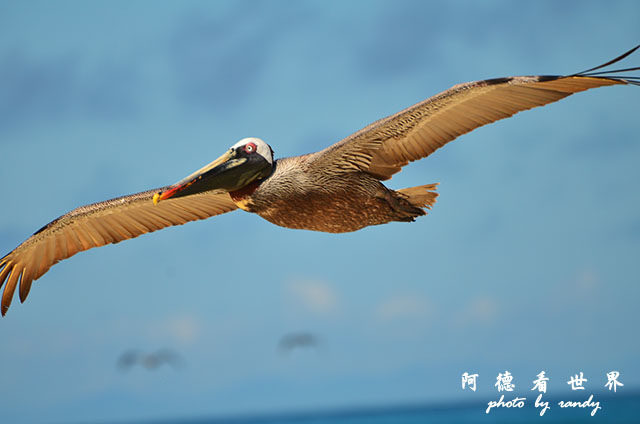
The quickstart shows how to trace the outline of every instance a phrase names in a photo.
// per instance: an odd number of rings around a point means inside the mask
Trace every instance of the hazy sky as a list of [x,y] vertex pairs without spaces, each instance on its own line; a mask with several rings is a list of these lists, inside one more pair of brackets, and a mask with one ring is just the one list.
[[[37,282],[24,306],[17,299],[0,325],[0,413],[4,423],[95,422],[254,413],[448,400],[490,400],[498,397],[494,385],[498,372],[511,371],[517,390],[529,393],[538,372],[546,370],[550,394],[569,395],[568,377],[583,370],[589,394],[602,392],[608,371],[619,370],[625,391],[640,387],[638,324],[640,231],[638,87],[613,87],[591,91],[474,131],[395,176],[387,185],[395,189],[440,181],[438,203],[431,213],[411,224],[395,223],[341,235],[282,229],[242,210],[83,253],[59,264]],[[640,43],[639,2],[432,2],[420,1],[124,2],[1,2],[0,7],[0,148],[3,189],[0,213],[0,255],[7,253],[44,224],[74,207],[175,182],[217,157],[240,138],[256,135],[271,144],[279,158],[319,150],[372,122],[461,82],[512,75],[573,73],[603,63]],[[117,359],[130,348],[149,353],[167,348],[180,354],[185,367],[118,371]],[[284,334],[307,331],[322,340],[318,347],[282,355],[277,346]],[[465,371],[480,373],[477,392],[461,391],[460,376]],[[640,65],[640,53],[620,66]]]

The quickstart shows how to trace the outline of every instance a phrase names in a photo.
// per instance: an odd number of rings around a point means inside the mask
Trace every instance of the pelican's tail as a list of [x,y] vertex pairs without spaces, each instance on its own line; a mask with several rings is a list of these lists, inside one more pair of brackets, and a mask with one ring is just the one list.
[[418,186],[397,190],[397,192],[409,202],[413,206],[417,208],[423,208],[430,209],[435,203],[438,195],[435,191],[437,188],[438,183]]

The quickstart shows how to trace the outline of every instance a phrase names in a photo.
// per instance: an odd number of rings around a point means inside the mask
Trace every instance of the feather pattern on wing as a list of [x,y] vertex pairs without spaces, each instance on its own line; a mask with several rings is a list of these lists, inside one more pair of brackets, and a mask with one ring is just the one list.
[[228,193],[211,191],[195,195],[166,200],[154,206],[152,199],[154,194],[167,188],[161,188],[118,198],[77,208],[46,225],[0,260],[0,288],[6,283],[1,302],[1,314],[5,314],[9,307],[15,291],[19,284],[19,296],[22,303],[26,299],[33,281],[40,277],[59,261],[70,257],[81,251],[129,239],[170,226],[181,225],[191,221],[203,219],[237,209]]
[[426,157],[455,138],[476,128],[511,116],[518,112],[557,101],[574,93],[597,87],[629,83],[625,80],[613,77],[570,76],[529,76],[492,79],[461,84],[386,118],[377,121],[347,138],[315,154],[311,161],[312,167],[319,171],[334,173],[351,172],[366,172],[382,180],[388,179],[410,162]]

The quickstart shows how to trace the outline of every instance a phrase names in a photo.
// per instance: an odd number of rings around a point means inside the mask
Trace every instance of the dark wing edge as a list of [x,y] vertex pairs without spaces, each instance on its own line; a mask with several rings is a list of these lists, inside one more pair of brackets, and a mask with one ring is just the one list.
[[9,308],[15,291],[19,285],[19,298],[23,303],[28,295],[33,281],[39,278],[49,270],[51,266],[82,251],[130,239],[171,226],[181,225],[191,221],[200,220],[231,211],[237,208],[228,193],[212,191],[190,196],[166,200],[154,206],[152,199],[154,194],[167,188],[164,187],[77,208],[51,222],[39,230],[0,260],[0,290],[6,282],[1,301],[0,312],[4,316]]
[[490,123],[510,117],[519,112],[554,102],[575,93],[597,87],[629,84],[640,85],[640,76],[620,76],[619,73],[638,71],[640,67],[594,72],[620,61],[639,49],[640,45],[620,56],[600,66],[573,75],[505,77],[459,84],[441,93],[386,118],[379,120],[328,148],[311,155],[309,163],[317,171],[332,173],[355,172],[366,172],[382,180],[388,179],[408,163],[428,156],[436,150],[463,134]]

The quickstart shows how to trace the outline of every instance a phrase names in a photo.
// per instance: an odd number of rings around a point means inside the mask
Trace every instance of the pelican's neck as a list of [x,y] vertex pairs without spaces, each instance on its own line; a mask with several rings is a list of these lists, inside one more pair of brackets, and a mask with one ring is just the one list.
[[244,187],[240,189],[234,191],[230,191],[229,193],[231,197],[234,202],[240,201],[253,194],[258,187],[264,180],[260,179],[252,182]]
[[267,179],[271,177],[275,171],[277,163],[277,161],[275,161],[272,167],[271,172],[268,176],[264,178],[260,178],[237,190],[231,191],[229,193],[231,197],[234,202],[241,202],[246,199],[253,194],[260,185],[262,183]]

